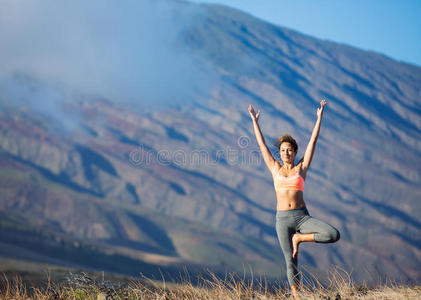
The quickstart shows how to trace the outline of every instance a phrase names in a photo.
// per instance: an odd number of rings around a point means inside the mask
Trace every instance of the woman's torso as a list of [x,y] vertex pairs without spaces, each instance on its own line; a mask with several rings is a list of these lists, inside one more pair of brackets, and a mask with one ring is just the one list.
[[[272,174],[276,193],[277,203],[277,210],[287,210],[300,208],[305,206],[303,195],[303,190],[302,192],[304,181],[305,175],[301,173],[300,164],[296,166],[290,170],[282,169],[282,166],[277,162]],[[291,189],[287,187],[291,185]]]

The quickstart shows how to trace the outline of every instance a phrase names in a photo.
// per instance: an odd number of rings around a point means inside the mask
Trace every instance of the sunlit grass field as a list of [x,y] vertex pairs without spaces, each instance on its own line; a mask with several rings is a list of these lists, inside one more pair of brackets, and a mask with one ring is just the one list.
[[[32,286],[23,283],[21,278],[17,277],[9,278],[3,273],[1,281],[0,299],[148,299],[164,299],[168,300],[179,299],[287,299],[292,297],[286,285],[280,283],[276,284],[270,283],[264,278],[260,278],[242,276],[235,273],[226,273],[224,277],[218,277],[213,272],[209,271],[202,276],[192,279],[187,272],[180,276],[176,281],[154,280],[141,276],[122,283],[104,280],[104,278],[95,278],[91,275],[82,272],[77,274],[69,273],[65,281],[61,282],[53,282],[47,274],[43,287]],[[322,284],[316,278],[309,276],[303,279],[303,284],[299,295],[300,299],[409,299],[421,299],[421,285],[400,284],[395,282],[389,281],[373,286],[369,286],[365,284],[356,284],[346,272],[337,268],[331,271],[327,281]]]

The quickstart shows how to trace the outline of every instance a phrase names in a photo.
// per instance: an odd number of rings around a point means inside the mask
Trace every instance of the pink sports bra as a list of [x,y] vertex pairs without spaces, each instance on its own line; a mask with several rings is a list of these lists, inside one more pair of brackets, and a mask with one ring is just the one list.
[[304,179],[298,172],[294,175],[293,176],[285,177],[280,175],[280,169],[276,175],[275,174],[274,180],[274,184],[275,190],[289,190],[304,191]]

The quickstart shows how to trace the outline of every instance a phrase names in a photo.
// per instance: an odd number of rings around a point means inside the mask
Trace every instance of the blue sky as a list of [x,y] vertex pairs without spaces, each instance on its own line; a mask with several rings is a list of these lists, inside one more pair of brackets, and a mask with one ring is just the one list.
[[[17,73],[23,73],[47,82],[63,83],[81,93],[105,95],[111,99],[121,99],[126,102],[147,103],[155,105],[158,99],[164,104],[191,99],[191,91],[210,88],[212,80],[203,80],[203,76],[209,77],[211,73],[196,64],[187,50],[181,51],[174,45],[180,33],[191,26],[195,26],[195,16],[203,12],[199,5],[189,5],[180,10],[178,1],[138,0],[112,1],[94,0],[87,1],[83,0],[62,1],[51,0],[2,0],[0,12],[0,79]],[[417,19],[421,11],[421,0],[365,0],[191,0],[195,2],[211,1],[233,6],[266,20],[318,37],[348,44],[382,53],[396,59],[421,65],[421,19]]]
[[375,51],[386,55],[392,58],[421,66],[421,0],[406,0],[402,1],[396,0],[336,0],[189,0],[198,3],[216,3],[234,7],[270,22],[293,29],[312,36],[355,46],[362,49]]

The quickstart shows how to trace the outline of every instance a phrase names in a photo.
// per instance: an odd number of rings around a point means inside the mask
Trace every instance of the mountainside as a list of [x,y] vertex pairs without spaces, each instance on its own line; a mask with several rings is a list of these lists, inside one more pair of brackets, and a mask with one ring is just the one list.
[[[255,270],[275,279],[284,273],[283,258],[274,230],[275,194],[271,176],[260,156],[247,108],[249,103],[261,111],[260,124],[267,143],[278,158],[273,142],[286,132],[297,138],[301,158],[316,118],[316,109],[322,97],[328,101],[315,154],[305,187],[304,198],[311,214],[328,222],[340,230],[342,239],[334,245],[304,244],[300,249],[300,261],[310,272],[323,274],[334,264],[350,271],[357,280],[377,280],[378,274],[405,281],[421,279],[421,121],[421,68],[392,60],[382,55],[314,38],[259,20],[239,11],[220,6],[201,5],[201,14],[191,16],[193,23],[184,30],[177,41],[179,49],[191,53],[191,60],[200,68],[207,83],[205,87],[194,89],[183,104],[145,109],[119,99],[81,94],[65,86],[44,81],[25,73],[11,74],[0,79],[0,230],[1,256],[65,264],[72,264],[133,274],[161,266],[172,270],[188,264],[193,270],[205,266],[220,270],[226,267],[242,271],[242,264],[250,264]],[[180,10],[197,5],[177,1]],[[122,263],[118,269],[108,257],[117,257]]]

